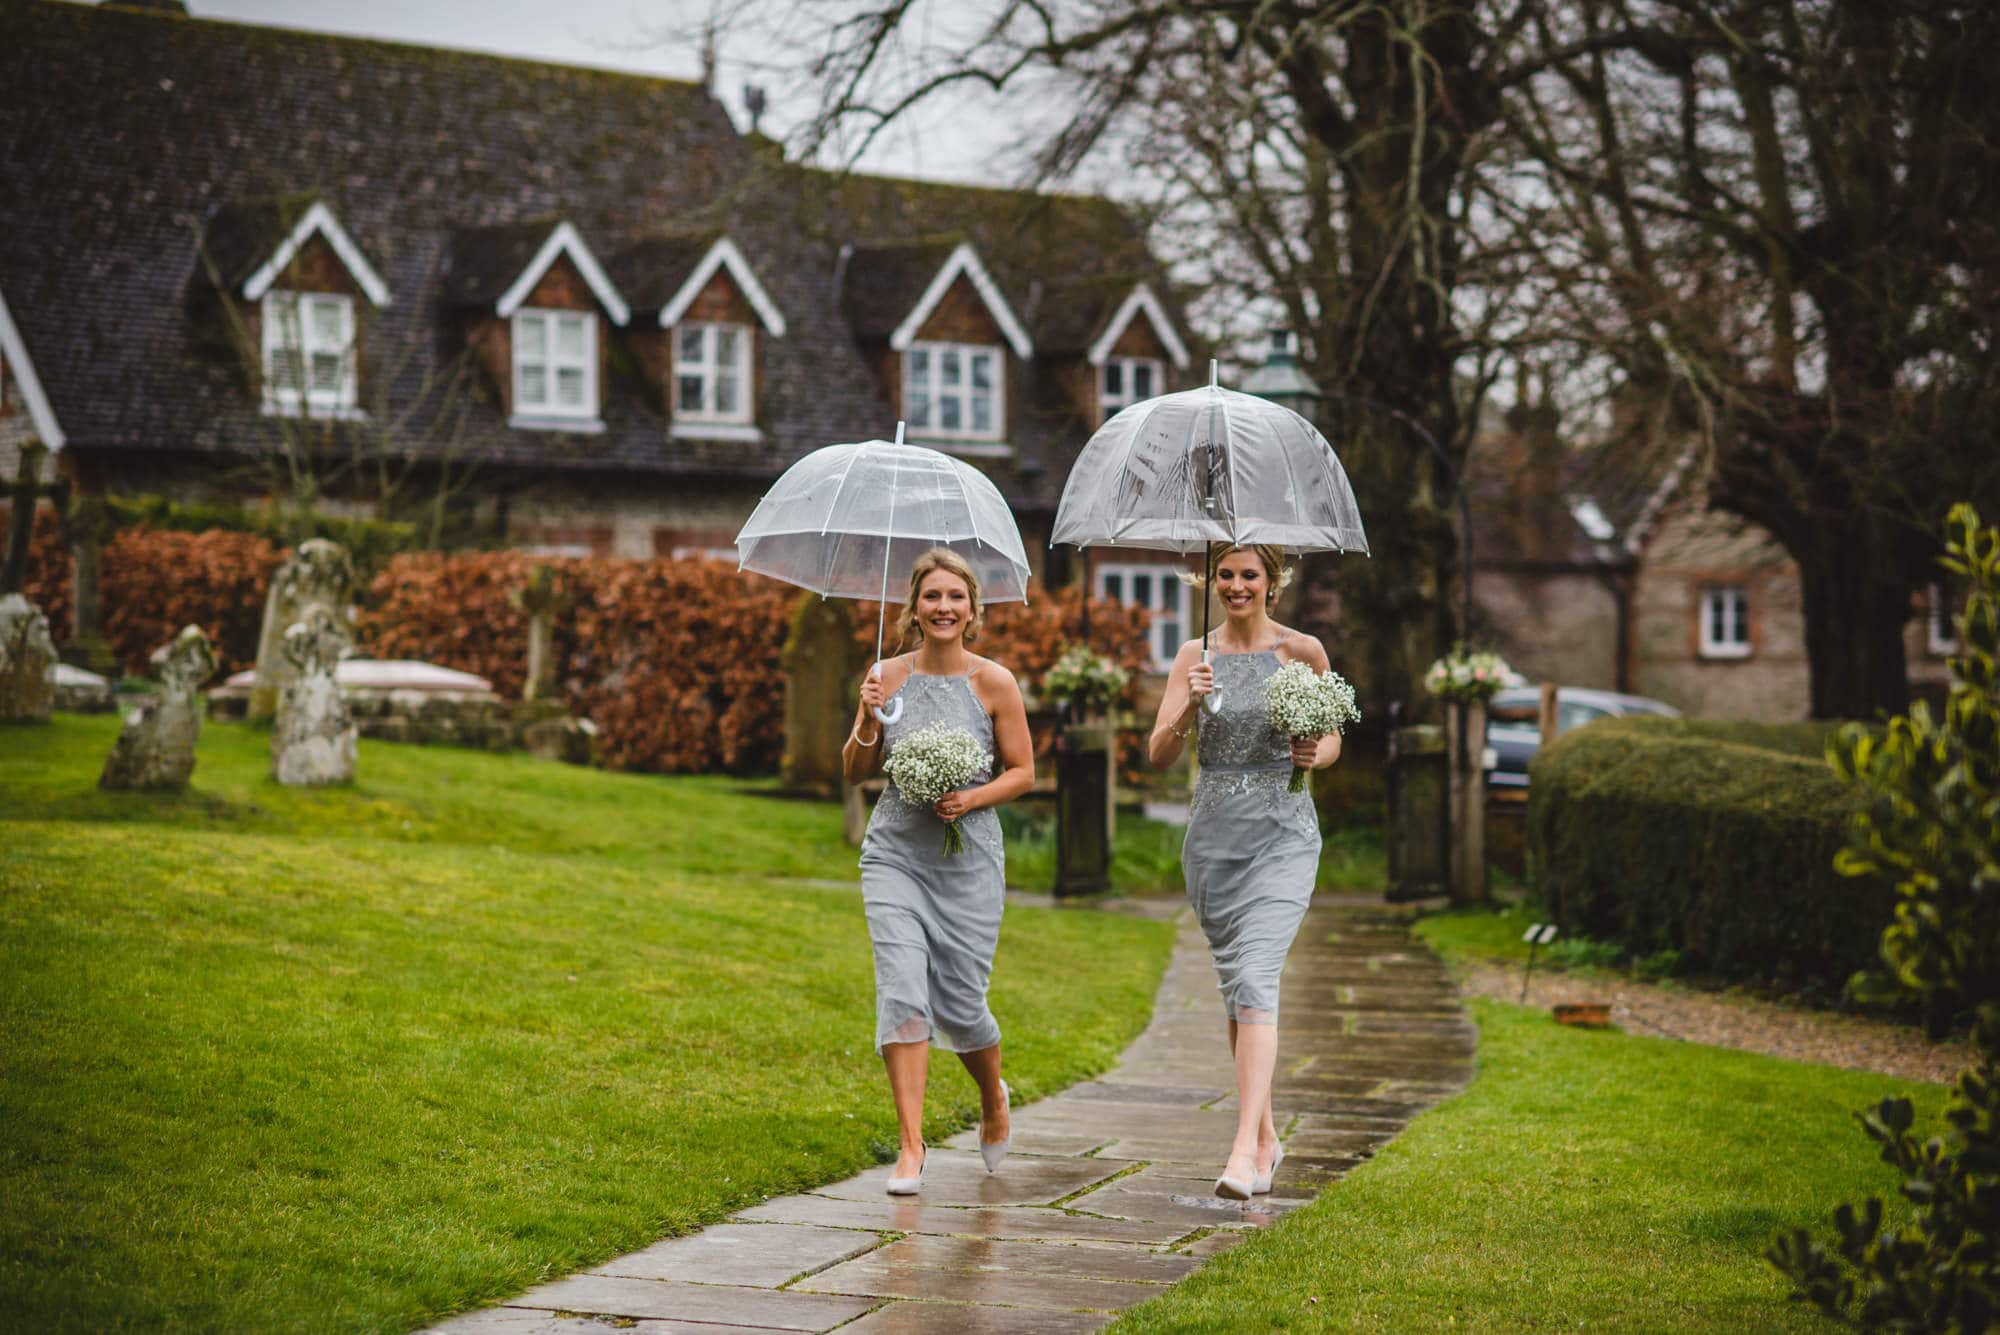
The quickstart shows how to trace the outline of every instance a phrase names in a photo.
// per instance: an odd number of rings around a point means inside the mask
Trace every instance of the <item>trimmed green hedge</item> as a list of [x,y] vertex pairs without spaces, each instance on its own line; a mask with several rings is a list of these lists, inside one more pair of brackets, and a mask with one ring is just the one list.
[[1542,751],[1530,765],[1529,854],[1536,883],[1564,933],[1618,943],[1634,959],[1672,949],[1690,971],[1837,995],[1853,972],[1876,965],[1879,940],[1893,913],[1894,892],[1880,880],[1838,877],[1831,864],[1862,797],[1838,780],[1813,746],[1832,725],[1742,725],[1671,719],[1614,719],[1577,729]]

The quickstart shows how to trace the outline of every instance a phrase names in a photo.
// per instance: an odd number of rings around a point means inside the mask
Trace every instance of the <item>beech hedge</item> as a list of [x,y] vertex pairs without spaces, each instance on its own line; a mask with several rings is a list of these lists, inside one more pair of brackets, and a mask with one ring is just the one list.
[[1635,959],[1673,950],[1688,971],[1836,996],[1854,973],[1877,966],[1881,929],[1894,913],[1894,892],[1881,880],[1837,876],[1832,864],[1862,799],[1821,758],[1829,725],[1733,725],[1669,719],[1610,719],[1576,730],[1543,749],[1530,766],[1529,853],[1533,877],[1563,933],[1616,943]]

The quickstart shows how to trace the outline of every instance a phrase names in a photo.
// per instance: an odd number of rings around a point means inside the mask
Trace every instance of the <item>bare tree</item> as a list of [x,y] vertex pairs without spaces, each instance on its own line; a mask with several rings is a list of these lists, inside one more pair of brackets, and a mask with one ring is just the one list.
[[[1132,161],[1166,183],[1166,218],[1203,223],[1195,232],[1221,290],[1276,300],[1304,335],[1311,372],[1334,396],[1331,419],[1371,530],[1375,560],[1313,566],[1307,592],[1335,592],[1346,617],[1362,623],[1357,674],[1377,698],[1413,696],[1421,668],[1455,631],[1448,593],[1458,558],[1447,495],[1470,438],[1470,409],[1501,345],[1504,288],[1519,279],[1504,247],[1487,252],[1474,224],[1510,93],[1546,71],[1595,54],[1641,50],[1670,35],[1636,23],[1561,37],[1549,32],[1543,0],[1345,0],[1316,4],[1245,0],[1106,0],[1060,6],[1029,0],[951,6],[948,25],[915,0],[885,0],[826,21],[814,70],[826,95],[803,140],[808,152],[836,143],[851,158],[913,106],[960,85],[1005,89],[1035,78],[1062,84],[1076,113],[1041,145],[1040,171],[1060,178],[1115,136],[1131,146]],[[1422,444],[1423,434],[1441,444],[1448,466]]]
[[[1800,567],[1815,717],[1860,717],[1898,711],[1908,700],[1903,637],[1913,590],[1934,575],[1936,522],[1953,498],[1994,499],[2000,475],[1991,422],[2000,405],[1994,338],[2000,306],[2000,99],[1983,62],[2000,41],[2000,12],[1977,0],[1880,6],[1869,0],[1582,0],[1537,19],[1537,44],[1557,57],[1508,96],[1508,127],[1540,169],[1506,207],[1520,245],[1537,253],[1547,300],[1535,309],[1544,334],[1615,368],[1624,387],[1704,445],[1710,503],[1767,528]],[[1616,30],[1653,32],[1652,41],[1614,51],[1597,39]]]

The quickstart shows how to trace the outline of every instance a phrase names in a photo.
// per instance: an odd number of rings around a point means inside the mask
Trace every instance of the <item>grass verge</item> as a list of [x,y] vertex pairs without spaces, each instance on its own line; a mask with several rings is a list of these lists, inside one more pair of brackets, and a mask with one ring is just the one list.
[[[733,780],[622,777],[504,756],[363,742],[361,785],[333,791],[283,790],[264,778],[266,736],[237,727],[207,728],[193,788],[182,795],[99,794],[93,785],[116,720],[60,717],[56,725],[0,732],[0,1243],[0,1287],[12,1325],[48,1331],[147,1326],[245,1331],[408,1328],[867,1165],[895,1135],[872,1034],[872,970],[858,895],[794,878],[855,876],[836,807],[747,796]],[[1013,1086],[1027,1099],[1104,1069],[1145,1022],[1172,931],[1121,915],[1009,909],[992,989]],[[976,1111],[971,1082],[941,1058],[926,1115],[934,1136],[967,1124]]]
[[1824,1329],[1820,1317],[1786,1298],[1786,1284],[1760,1257],[1774,1231],[1799,1225],[1824,1233],[1836,1203],[1896,1186],[1856,1127],[1851,1112],[1893,1092],[1914,1098],[1920,1121],[1937,1116],[1942,1087],[1643,1037],[1563,1029],[1538,1011],[1477,999],[1470,1004],[1481,1031],[1477,1080],[1463,1094],[1420,1117],[1374,1158],[1277,1226],[1250,1239],[1112,1327],[1120,1333],[1316,1329],[1355,1331],[1481,1330],[1806,1331]]

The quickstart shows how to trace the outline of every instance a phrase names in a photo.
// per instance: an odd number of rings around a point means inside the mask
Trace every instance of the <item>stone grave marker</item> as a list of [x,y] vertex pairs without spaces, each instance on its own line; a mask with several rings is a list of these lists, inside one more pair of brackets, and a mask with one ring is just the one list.
[[263,617],[256,665],[257,677],[246,715],[254,721],[272,718],[282,690],[293,670],[292,661],[283,648],[290,627],[306,622],[310,609],[322,608],[341,626],[356,582],[356,572],[346,549],[326,539],[311,539],[302,543],[273,576]]
[[351,782],[355,774],[358,730],[334,673],[348,642],[342,624],[323,606],[312,606],[304,619],[288,628],[281,645],[289,670],[279,695],[271,742],[273,778],[288,786],[319,786]]
[[195,625],[185,626],[171,642],[156,649],[149,660],[161,690],[127,714],[121,732],[107,760],[98,785],[107,790],[180,788],[186,785],[194,767],[202,714],[196,695],[201,684],[213,673],[217,662],[205,634]]
[[0,722],[45,722],[50,719],[54,697],[54,667],[58,659],[45,614],[21,592],[0,596]]

